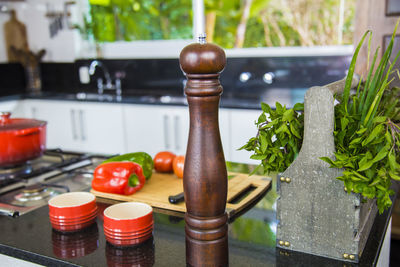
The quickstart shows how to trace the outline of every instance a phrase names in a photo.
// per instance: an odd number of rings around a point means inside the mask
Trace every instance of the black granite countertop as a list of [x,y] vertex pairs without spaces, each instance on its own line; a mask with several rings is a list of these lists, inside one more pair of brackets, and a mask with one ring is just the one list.
[[[114,247],[106,242],[102,228],[103,226],[102,215],[98,216],[96,224],[80,232],[69,234],[63,234],[52,230],[48,217],[48,207],[46,206],[16,218],[0,216],[0,253],[47,266],[126,266],[139,263],[143,266],[185,266],[185,235],[183,214],[172,213],[160,210],[155,210],[154,217],[155,218],[153,238],[136,247],[122,249]],[[275,202],[277,197],[274,177],[272,189],[268,192],[256,203],[245,212],[231,219],[228,232],[229,238],[229,266],[375,266],[379,256],[380,250],[390,217],[391,209],[376,217],[368,240],[359,264],[352,264],[311,255],[283,250],[275,248],[276,229],[277,223],[276,219]],[[250,165],[228,163],[228,169],[233,171],[248,172],[255,168]],[[98,202],[100,212],[111,203]]]

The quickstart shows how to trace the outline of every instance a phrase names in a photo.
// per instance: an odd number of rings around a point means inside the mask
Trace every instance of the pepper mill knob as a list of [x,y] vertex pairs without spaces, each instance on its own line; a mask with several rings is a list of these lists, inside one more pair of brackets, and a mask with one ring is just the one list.
[[226,58],[224,50],[218,46],[210,43],[204,44],[195,43],[187,46],[181,51],[180,58],[180,62],[182,70],[187,74],[213,74],[220,73],[225,68],[226,62]]
[[186,249],[187,265],[192,266],[228,266],[227,215],[225,211],[227,198],[227,176],[226,165],[219,131],[218,112],[220,96],[223,90],[219,80],[219,75],[226,65],[226,57],[223,49],[213,44],[201,44],[195,43],[185,47],[180,54],[180,64],[188,79],[185,88],[189,107],[190,119],[190,129],[185,162],[183,182],[186,207],[187,211],[185,215]]

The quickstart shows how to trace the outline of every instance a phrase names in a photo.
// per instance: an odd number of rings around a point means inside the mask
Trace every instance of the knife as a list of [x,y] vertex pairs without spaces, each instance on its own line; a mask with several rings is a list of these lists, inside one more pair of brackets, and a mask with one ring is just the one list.
[[169,202],[172,204],[177,204],[182,201],[184,201],[184,192],[182,192],[176,195],[172,195],[168,197]]

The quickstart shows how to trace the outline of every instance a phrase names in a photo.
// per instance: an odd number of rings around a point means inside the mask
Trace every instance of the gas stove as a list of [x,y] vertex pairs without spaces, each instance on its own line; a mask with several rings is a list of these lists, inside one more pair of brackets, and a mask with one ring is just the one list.
[[0,215],[4,215],[16,217],[48,204],[48,200],[53,196],[67,192],[80,191],[88,191],[90,188],[94,169],[108,156],[70,152],[57,149],[52,150],[46,150],[42,156],[23,165],[4,169],[0,169]]

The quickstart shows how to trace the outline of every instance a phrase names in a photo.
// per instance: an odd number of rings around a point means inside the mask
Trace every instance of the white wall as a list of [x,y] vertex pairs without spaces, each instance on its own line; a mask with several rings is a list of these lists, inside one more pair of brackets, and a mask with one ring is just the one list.
[[[34,53],[42,49],[46,49],[46,54],[42,61],[73,62],[76,54],[76,44],[78,36],[75,30],[71,30],[64,28],[57,33],[52,39],[50,35],[49,27],[51,20],[45,16],[47,3],[51,4],[55,11],[62,11],[65,0],[27,0],[24,2],[17,2],[13,3],[7,2],[3,3],[10,9],[16,9],[18,20],[24,23],[27,27],[28,43],[30,48]],[[4,23],[9,20],[9,14],[4,13],[0,13],[0,62],[6,62],[7,58],[5,46],[4,33]],[[76,7],[71,7],[72,11],[76,13]]]

